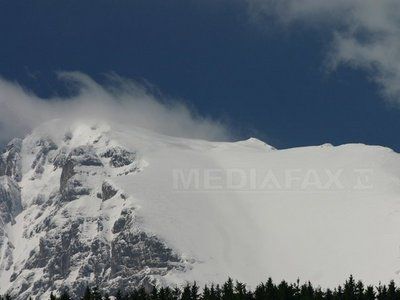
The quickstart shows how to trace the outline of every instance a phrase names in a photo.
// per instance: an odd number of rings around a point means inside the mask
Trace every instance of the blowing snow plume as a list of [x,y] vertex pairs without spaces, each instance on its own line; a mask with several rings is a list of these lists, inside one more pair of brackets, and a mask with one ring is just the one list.
[[174,136],[195,138],[211,140],[226,140],[229,136],[227,127],[216,121],[198,116],[190,111],[184,104],[174,101],[166,101],[156,96],[143,86],[133,81],[115,75],[109,76],[105,84],[101,85],[86,75],[78,72],[59,73],[59,78],[68,86],[72,87],[76,93],[69,98],[53,97],[49,99],[42,99],[18,85],[5,80],[0,79],[0,143],[3,143],[14,137],[23,135],[42,123],[54,119],[60,118],[68,120],[93,119],[108,121],[116,121],[129,127],[137,126],[152,130],[162,134]]

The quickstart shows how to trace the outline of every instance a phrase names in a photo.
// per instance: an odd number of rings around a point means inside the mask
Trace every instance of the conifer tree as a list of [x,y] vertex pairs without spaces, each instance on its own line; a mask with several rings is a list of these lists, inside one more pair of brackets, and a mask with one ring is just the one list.
[[92,295],[91,290],[88,285],[85,290],[84,295],[82,299],[83,300],[92,300]]
[[190,296],[191,300],[198,300],[199,296],[199,288],[196,282],[195,281],[191,288]]
[[99,290],[97,286],[95,286],[92,290],[92,300],[102,300],[102,296],[100,291]]
[[247,296],[247,293],[245,284],[241,283],[238,281],[236,281],[235,290],[236,297],[234,298],[237,300],[246,300]]
[[71,300],[71,298],[68,292],[66,291],[64,291],[59,298],[59,300]]
[[398,299],[398,290],[395,285],[394,281],[393,280],[389,283],[387,291],[387,300],[393,300]]
[[181,296],[181,290],[177,287],[175,287],[172,293],[172,299],[175,300],[179,300]]
[[118,300],[125,300],[122,298],[124,298],[121,291],[119,290],[118,290],[115,296],[115,299]]
[[379,300],[386,300],[387,298],[387,287],[385,285],[381,285],[381,282],[377,288],[377,294],[376,298]]
[[191,288],[189,284],[187,284],[184,288],[181,295],[181,300],[191,300]]
[[266,288],[265,293],[266,291],[266,298],[264,299],[271,300],[272,300],[276,298],[277,292],[274,284],[272,280],[272,278],[268,278],[268,280],[266,284]]
[[334,296],[333,298],[333,294],[331,290],[331,289],[328,288],[326,291],[325,295],[325,299],[328,300],[333,300]]
[[149,300],[149,298],[148,294],[143,286],[139,288],[138,293],[138,299],[141,300]]
[[104,296],[104,300],[111,300],[111,298],[109,294],[107,292]]
[[320,289],[322,288],[317,288],[316,290],[315,288],[314,295],[314,300],[323,300],[325,297],[324,292]]
[[364,283],[363,285],[362,281],[358,281],[356,284],[355,289],[355,299],[359,300],[363,300],[364,292],[365,287],[364,289]]
[[365,294],[364,299],[367,300],[374,300],[376,298],[376,294],[374,290],[374,287],[372,286],[367,286],[366,291],[365,289]]
[[205,287],[203,289],[202,300],[211,300],[211,292],[207,285],[205,285]]
[[344,298],[345,300],[349,299],[355,299],[355,281],[352,275],[350,275],[349,279],[345,282],[344,289]]
[[227,282],[224,283],[222,290],[222,300],[229,300],[233,299],[234,290],[233,286],[233,282],[232,278],[228,278]]
[[168,299],[167,290],[163,287],[161,287],[159,291],[157,299],[160,300],[170,300]]
[[157,287],[154,286],[151,293],[151,299],[154,300],[158,300],[158,291]]

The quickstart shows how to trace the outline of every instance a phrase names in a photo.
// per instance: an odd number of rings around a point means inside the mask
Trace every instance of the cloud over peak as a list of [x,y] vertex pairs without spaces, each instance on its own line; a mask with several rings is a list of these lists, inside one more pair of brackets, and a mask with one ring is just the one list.
[[213,140],[226,140],[230,137],[228,128],[221,123],[195,114],[182,103],[154,95],[149,89],[131,80],[114,75],[109,76],[104,85],[99,84],[87,75],[77,72],[65,72],[59,74],[60,79],[74,91],[74,95],[68,98],[54,97],[47,99],[42,99],[18,85],[5,80],[0,79],[0,143],[4,143],[11,138],[23,135],[44,122],[54,119],[76,120],[95,119],[107,121],[115,121],[126,126],[137,126],[152,130],[162,134],[183,137]]

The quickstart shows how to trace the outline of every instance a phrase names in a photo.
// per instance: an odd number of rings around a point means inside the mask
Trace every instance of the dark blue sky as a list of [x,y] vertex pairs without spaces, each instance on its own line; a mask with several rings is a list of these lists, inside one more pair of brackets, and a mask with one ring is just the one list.
[[368,80],[367,74],[343,67],[328,75],[323,66],[327,46],[331,37],[327,31],[301,29],[285,31],[274,25],[272,21],[259,24],[252,22],[248,15],[246,5],[240,0],[199,1],[195,0],[178,1],[174,0],[101,0],[95,1],[79,0],[6,1],[0,0],[0,75],[7,79],[17,81],[43,97],[63,93],[64,89],[56,80],[55,71],[82,71],[100,81],[104,73],[113,71],[123,76],[152,83],[168,96],[183,100],[201,114],[230,122],[238,138],[256,136],[279,148],[328,143],[339,144],[353,142],[384,145],[400,151],[400,141],[397,137],[397,131],[400,127],[400,110],[390,106],[379,96],[376,86]]

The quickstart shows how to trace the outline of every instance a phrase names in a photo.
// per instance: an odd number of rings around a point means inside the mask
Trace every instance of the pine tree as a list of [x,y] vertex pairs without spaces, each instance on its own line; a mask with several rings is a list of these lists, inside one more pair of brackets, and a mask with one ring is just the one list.
[[118,300],[123,300],[124,297],[123,296],[121,291],[119,290],[118,290],[115,296],[115,299]]
[[334,298],[337,299],[343,299],[343,289],[340,285],[336,288],[338,289],[335,289],[334,294]]
[[149,300],[149,297],[144,287],[142,287],[144,286],[140,287],[137,294],[138,296],[138,300]]
[[83,300],[92,300],[92,295],[91,290],[88,285],[85,290],[84,295],[82,299]]
[[107,292],[104,296],[104,300],[111,300],[111,298],[109,294]]
[[191,300],[191,288],[189,284],[187,284],[184,288],[181,295],[181,300]]
[[355,281],[352,275],[350,275],[349,279],[345,282],[344,289],[344,298],[345,300],[349,299],[350,300],[355,299]]
[[211,292],[207,285],[205,285],[203,289],[202,300],[211,300]]
[[102,300],[102,296],[100,291],[99,290],[97,286],[95,286],[92,290],[92,300]]
[[64,291],[59,298],[59,300],[71,300],[69,293],[66,291]]
[[163,287],[161,287],[158,294],[158,298],[156,299],[161,300],[168,300],[167,292],[165,288]]
[[376,294],[374,290],[374,287],[372,286],[367,286],[366,290],[365,291],[365,295],[364,299],[367,300],[372,300],[376,299]]
[[272,280],[272,278],[268,278],[268,280],[266,284],[266,300],[271,300],[275,299],[277,294],[277,290]]
[[212,284],[210,290],[210,300],[220,300],[220,297],[219,286],[215,287],[214,284]]
[[364,283],[363,285],[362,281],[358,281],[355,287],[355,299],[359,300],[363,300],[364,294]]
[[181,296],[181,290],[177,287],[175,287],[172,293],[172,299],[175,300],[179,300]]
[[151,293],[151,300],[158,300],[158,291],[157,287],[154,286]]
[[314,293],[314,289],[309,281],[307,284],[303,284],[300,288],[300,299],[305,299],[303,300],[309,299],[313,299]]
[[381,284],[380,282],[377,288],[377,292],[376,299],[381,300],[386,300],[387,298],[387,289],[385,285],[381,285]]
[[217,300],[221,300],[222,298],[222,290],[219,284],[217,284],[215,290],[215,295]]
[[191,300],[198,300],[199,296],[199,288],[196,282],[195,281],[191,288],[190,296]]
[[241,283],[238,281],[236,281],[235,289],[235,293],[236,295],[235,299],[240,300],[246,300],[247,296],[247,292],[245,284]]
[[257,285],[254,292],[254,296],[255,300],[260,300],[267,299],[266,285],[265,287],[264,283],[260,283],[262,284]]
[[393,300],[398,299],[398,290],[395,285],[394,281],[393,280],[389,283],[388,287],[387,296],[387,300]]
[[285,300],[283,299],[288,299],[288,293],[287,285],[286,281],[283,280],[278,286],[277,291],[277,298],[280,299]]
[[333,298],[333,294],[332,291],[328,288],[326,291],[325,295],[325,299],[328,300],[333,300],[334,296]]
[[224,284],[222,288],[222,300],[229,300],[233,299],[234,290],[233,285],[233,280],[230,278],[228,278],[228,279]]

